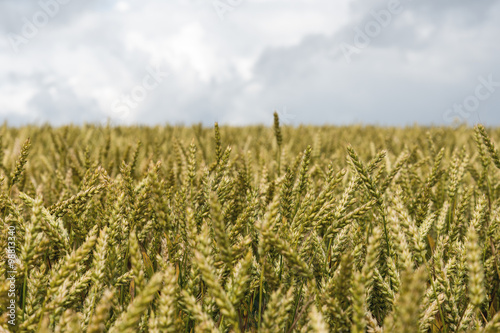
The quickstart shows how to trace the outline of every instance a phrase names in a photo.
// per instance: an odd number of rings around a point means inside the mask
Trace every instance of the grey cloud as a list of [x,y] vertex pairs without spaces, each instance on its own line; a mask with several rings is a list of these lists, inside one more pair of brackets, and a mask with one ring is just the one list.
[[[64,81],[64,79],[54,81],[51,83],[43,83],[43,76],[39,76],[37,79],[40,88],[34,96],[33,96],[27,105],[33,110],[33,118],[28,121],[43,121],[49,119],[56,125],[60,125],[68,123],[80,123],[101,120],[105,117],[99,109],[97,101],[87,98],[78,97],[73,90]],[[68,113],[68,109],[73,112]],[[28,119],[23,122],[26,123]]]
[[[426,0],[402,1],[404,12],[396,17],[391,24],[348,64],[338,47],[341,43],[353,43],[353,27],[361,27],[372,18],[369,11],[383,9],[387,1],[352,0],[353,20],[340,30],[304,36],[297,45],[283,46],[276,42],[261,50],[252,67],[250,78],[245,78],[230,65],[232,58],[227,58],[226,75],[208,81],[200,79],[200,73],[189,63],[169,69],[171,75],[147,96],[132,113],[132,120],[142,124],[169,123],[203,123],[210,126],[215,121],[232,124],[271,123],[273,109],[286,107],[288,113],[295,116],[293,123],[321,123],[347,124],[355,122],[399,125],[417,122],[424,124],[449,124],[443,118],[444,111],[474,92],[478,76],[492,74],[500,82],[500,46],[496,42],[500,29],[500,1],[436,1]],[[75,1],[50,29],[59,29],[88,13],[103,12],[95,25],[86,25],[72,39],[61,41],[61,34],[45,34],[39,44],[23,53],[22,57],[35,61],[50,56],[51,47],[67,51],[83,49],[91,53],[89,59],[97,63],[109,78],[108,85],[126,93],[141,81],[152,56],[148,51],[128,47],[123,33],[142,28],[127,25],[119,16],[106,16],[114,1],[80,3]],[[51,68],[40,68],[37,73],[27,75],[8,70],[0,73],[0,85],[20,86],[27,82],[37,89],[27,104],[32,116],[55,123],[100,122],[111,114],[109,108],[100,109],[98,99],[78,92],[68,83],[68,77],[59,76],[48,85],[45,79],[51,74]],[[23,16],[37,9],[36,0],[21,4],[15,1],[0,1],[0,30],[17,29],[19,22],[11,19],[13,13]],[[466,119],[470,123],[480,120],[488,124],[500,125],[500,89],[481,105],[478,111]],[[210,35],[220,32],[229,38],[224,46],[229,50],[231,45],[253,44],[254,40],[244,35],[234,35],[226,31],[239,22],[218,22],[216,14],[212,13],[217,26],[209,24],[208,18],[202,21]],[[15,114],[17,110],[1,110],[13,124],[33,121]],[[194,0],[182,3],[194,10],[204,5]],[[424,26],[433,30],[424,39],[417,30]],[[99,69],[89,65],[85,75],[94,76]],[[88,66],[75,60],[73,66]],[[238,9],[238,15],[243,15],[246,7]],[[43,43],[49,43],[49,49],[42,49]]]
[[[438,18],[458,10],[484,15],[496,1],[488,1],[481,5],[463,1],[456,4],[451,2],[429,5],[415,4],[404,9],[417,17],[430,10],[434,13],[433,22],[439,31],[423,42],[418,42],[414,32],[415,26],[407,25],[401,31],[393,21],[367,48],[362,50],[352,64],[347,64],[339,51],[333,57],[331,51],[344,41],[346,36],[353,36],[351,26],[330,37],[322,36],[310,36],[294,47],[269,49],[264,52],[255,66],[256,80],[266,85],[265,91],[272,91],[275,99],[286,100],[304,122],[317,123],[327,122],[334,123],[364,122],[390,125],[418,123],[431,124],[444,124],[443,112],[465,98],[474,91],[478,76],[492,74],[500,82],[499,47],[489,47],[494,35],[500,34],[500,24],[493,23],[493,32],[490,27],[489,36],[481,35],[481,26],[500,21],[499,10],[493,12],[494,16],[467,28],[468,37],[463,39],[464,45],[453,45],[454,49],[447,49],[447,35],[441,32],[446,26]],[[407,73],[411,68],[405,49],[429,58],[430,62],[435,55],[448,59],[442,73]],[[479,119],[488,123],[500,125],[500,115],[497,110],[500,105],[500,89],[465,120],[471,123]],[[466,73],[460,81],[450,84],[432,75],[439,74],[446,75],[447,69]],[[457,72],[450,72],[450,76],[455,76]],[[427,72],[431,68],[421,68]],[[367,22],[366,16],[361,22]],[[453,31],[452,27],[445,28]],[[467,47],[477,48],[472,50]]]

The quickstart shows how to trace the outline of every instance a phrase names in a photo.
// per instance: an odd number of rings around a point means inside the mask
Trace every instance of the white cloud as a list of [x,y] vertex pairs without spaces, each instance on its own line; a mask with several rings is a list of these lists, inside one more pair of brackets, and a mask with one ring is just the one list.
[[128,2],[124,1],[118,1],[115,5],[115,9],[120,12],[125,12],[129,10],[130,8],[130,6]]

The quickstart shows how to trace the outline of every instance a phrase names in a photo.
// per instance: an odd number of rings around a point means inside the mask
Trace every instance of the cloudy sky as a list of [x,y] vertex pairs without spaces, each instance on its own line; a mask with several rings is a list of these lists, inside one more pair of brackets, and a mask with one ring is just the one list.
[[286,124],[349,124],[353,123],[391,125],[425,124],[448,125],[460,122],[500,125],[500,1],[490,0],[174,0],[117,1],[113,0],[0,0],[0,117],[12,125],[49,122],[55,125],[91,122],[97,123],[188,124],[201,122],[209,126],[215,122],[237,125],[272,122],[272,112],[277,109]]

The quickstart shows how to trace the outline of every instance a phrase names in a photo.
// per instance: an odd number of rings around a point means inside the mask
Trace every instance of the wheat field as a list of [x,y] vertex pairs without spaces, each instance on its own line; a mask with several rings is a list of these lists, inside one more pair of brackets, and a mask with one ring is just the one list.
[[500,129],[477,127],[440,128],[430,127],[383,128],[372,126],[305,126],[297,127],[281,126],[276,113],[274,126],[223,127],[181,126],[132,127],[68,126],[55,128],[50,126],[0,127],[0,242],[2,261],[0,268],[0,332],[284,332],[500,332],[500,254],[500,154],[494,144],[500,142]]

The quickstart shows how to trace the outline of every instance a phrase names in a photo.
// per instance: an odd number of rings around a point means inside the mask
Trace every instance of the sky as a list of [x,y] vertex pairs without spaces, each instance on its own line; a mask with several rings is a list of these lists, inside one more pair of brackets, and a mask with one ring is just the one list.
[[0,0],[0,119],[12,125],[49,123],[55,125],[92,123],[135,124],[203,124],[209,126],[216,122],[229,125],[271,124],[274,110],[278,112],[282,123],[293,126],[304,124],[324,125],[371,124],[388,126],[477,124],[500,125],[500,0],[490,0],[168,0],[117,1],[113,0]]

